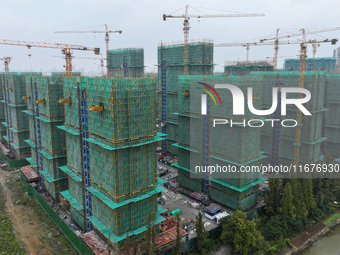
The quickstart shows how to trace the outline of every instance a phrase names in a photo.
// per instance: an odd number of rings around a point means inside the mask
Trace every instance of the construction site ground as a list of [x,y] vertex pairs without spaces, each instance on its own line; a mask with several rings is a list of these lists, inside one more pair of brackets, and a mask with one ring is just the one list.
[[5,204],[8,217],[11,220],[13,228],[13,232],[16,238],[22,245],[25,251],[25,254],[38,255],[62,255],[66,254],[70,255],[74,254],[78,254],[51,220],[44,212],[34,199],[27,194],[19,178],[19,169],[15,169],[8,167],[2,162],[0,160],[0,183],[1,185],[0,200],[5,200]]

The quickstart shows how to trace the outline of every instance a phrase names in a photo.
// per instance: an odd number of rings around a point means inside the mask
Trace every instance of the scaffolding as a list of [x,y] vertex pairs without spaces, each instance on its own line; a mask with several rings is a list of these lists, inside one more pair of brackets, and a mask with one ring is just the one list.
[[[335,57],[329,57],[327,58],[307,58],[306,61],[305,67],[305,71],[323,71],[329,73],[335,73],[336,71],[337,58]],[[299,71],[300,69],[300,59],[296,58],[298,59],[285,59],[284,68],[287,71]]]
[[178,155],[178,148],[171,145],[178,141],[178,116],[175,114],[178,110],[178,77],[184,73],[184,65],[188,65],[189,75],[211,75],[213,71],[213,43],[209,40],[203,40],[201,41],[189,43],[188,47],[189,59],[188,63],[184,63],[184,46],[183,42],[171,43],[161,43],[158,47],[158,81],[156,91],[157,89],[157,119],[160,133],[161,132],[168,135],[167,140],[162,144],[163,150],[173,154]]
[[108,76],[119,77],[133,77],[135,78],[144,77],[144,48],[123,48],[125,49],[108,50],[108,61],[107,59],[108,66]]
[[[313,114],[310,116],[302,116],[300,159],[300,163],[313,163],[317,162],[323,158],[321,151],[321,145],[327,139],[322,135],[323,123],[323,118],[326,110],[324,106],[325,88],[325,72],[319,72],[306,71],[304,79],[305,88],[311,92],[311,98],[309,102],[303,105]],[[280,128],[275,136],[275,130],[269,125],[263,127],[261,134],[261,150],[268,154],[267,163],[285,164],[291,164],[294,159],[294,152],[295,132],[295,128]],[[286,87],[298,87],[300,72],[290,71],[283,71],[279,72],[251,72],[251,75],[263,77],[262,106],[263,109],[269,109],[272,104],[272,88],[279,86]],[[296,108],[293,106],[287,106],[287,113],[284,119],[296,119]],[[269,119],[273,119],[277,118],[276,113],[269,115],[265,117]],[[274,147],[276,150],[272,151]]]
[[26,116],[23,112],[27,107],[24,97],[26,93],[25,78],[29,76],[40,76],[42,73],[2,73],[1,78],[2,96],[2,100],[0,102],[3,106],[5,118],[1,123],[2,127],[1,130],[6,130],[6,135],[4,132],[2,137],[7,147],[10,151],[10,156],[19,159],[23,159],[27,157],[30,153],[30,149],[28,145],[24,142],[29,136],[28,120]]
[[[6,128],[2,123],[3,121],[4,123],[6,119],[5,116],[5,108],[4,103],[1,103],[0,101],[0,142],[4,143],[5,141],[6,140],[2,137],[6,136]],[[0,74],[0,100],[4,100],[3,89],[2,89],[4,86],[3,74],[1,72]]]
[[201,94],[202,92],[200,82],[213,86],[215,84],[232,84],[238,87],[247,95],[247,87],[254,87],[254,107],[258,109],[261,105],[262,97],[262,77],[247,76],[179,76],[178,99],[178,143],[174,145],[178,147],[179,153],[178,158],[179,184],[191,190],[206,193],[209,189],[209,194],[212,199],[234,209],[247,209],[254,205],[257,199],[258,184],[264,180],[259,178],[259,173],[240,173],[232,177],[224,178],[218,177],[214,178],[210,178],[205,175],[198,174],[193,170],[192,166],[201,166],[218,165],[222,166],[226,164],[232,165],[238,168],[247,165],[259,165],[265,157],[261,152],[260,147],[260,129],[245,127],[237,125],[232,127],[225,125],[218,125],[214,128],[210,118],[227,119],[231,119],[234,121],[241,121],[240,118],[248,120],[258,118],[253,114],[248,109],[242,117],[233,115],[231,94],[224,89],[216,89],[223,103],[223,106],[215,106],[213,100],[209,99],[207,103],[207,115],[201,115]]
[[66,189],[68,181],[65,174],[58,168],[66,164],[65,139],[63,133],[56,127],[64,123],[64,105],[59,103],[59,98],[63,97],[63,78],[59,76],[42,76],[38,77],[26,77],[26,95],[22,98],[26,100],[27,108],[24,112],[28,119],[28,124],[30,132],[29,138],[24,141],[29,145],[31,152],[31,157],[27,159],[41,176],[41,180],[45,188],[49,194],[54,200],[58,200],[60,192]]
[[159,224],[163,219],[159,214],[164,211],[157,203],[157,195],[164,189],[159,185],[164,182],[157,177],[156,145],[164,139],[159,137],[155,131],[155,78],[64,78],[64,94],[62,100],[69,99],[65,106],[65,124],[57,127],[65,132],[67,153],[67,164],[59,168],[69,177],[69,188],[61,193],[70,202],[72,218],[85,230],[95,229],[101,233],[115,249],[120,250],[125,246],[124,240],[127,236],[140,240],[144,235],[149,215],[154,216],[153,224]]
[[336,158],[340,158],[340,138],[339,134],[340,130],[340,74],[327,74],[326,77],[326,108],[329,109],[326,113],[325,126],[325,135],[328,139],[326,141],[323,149],[325,153],[330,155]]
[[224,71],[224,75],[230,75],[237,76],[248,75],[253,71],[272,71],[274,70],[274,66],[268,62],[264,61],[260,62],[246,62],[236,61],[238,62],[233,62],[231,63],[225,62]]

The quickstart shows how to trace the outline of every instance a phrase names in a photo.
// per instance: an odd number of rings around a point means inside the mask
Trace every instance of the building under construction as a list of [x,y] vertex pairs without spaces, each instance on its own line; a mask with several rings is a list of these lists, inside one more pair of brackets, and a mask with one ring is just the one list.
[[30,146],[24,141],[29,138],[29,130],[28,119],[23,111],[27,109],[27,105],[24,98],[26,95],[26,89],[25,80],[26,76],[40,76],[42,73],[1,73],[2,96],[1,105],[2,112],[0,115],[5,117],[1,123],[1,127],[2,141],[6,144],[8,151],[8,157],[15,159],[24,159],[30,155]]
[[84,231],[94,229],[114,247],[118,250],[124,247],[124,241],[127,237],[139,240],[143,237],[149,217],[151,216],[154,224],[160,223],[164,218],[159,215],[164,210],[157,205],[157,195],[163,188],[159,185],[163,182],[157,178],[156,146],[158,142],[162,140],[155,131],[155,78],[64,78],[64,94],[61,100],[65,106],[65,124],[57,127],[65,132],[66,140],[67,164],[59,168],[68,176],[69,186],[66,191],[61,192],[62,196],[70,203],[72,217]]
[[[215,117],[219,119],[227,118],[237,122],[242,122],[238,117],[233,115],[232,110],[232,101],[231,94],[225,89],[216,89],[222,101],[223,106],[216,106],[211,98],[208,99],[206,115],[201,115],[201,83],[213,85],[216,84],[232,84],[238,87],[246,94],[247,88],[252,87],[260,88],[255,93],[257,107],[261,105],[262,95],[261,96],[262,77],[242,76],[180,76],[179,83],[179,110],[178,114],[179,132],[177,147],[179,151],[178,156],[179,162],[175,165],[178,167],[179,179],[179,183],[185,188],[199,192],[209,193],[211,199],[231,208],[245,210],[251,207],[256,203],[259,184],[264,180],[259,178],[259,173],[239,173],[232,176],[228,174],[221,176],[210,176],[208,173],[203,175],[198,173],[193,169],[197,166],[201,166],[230,165],[238,169],[242,166],[258,164],[266,157],[261,153],[260,144],[260,129],[256,128],[245,127],[238,125],[230,127],[226,125],[217,125],[213,127],[212,121]],[[248,111],[244,117],[246,121],[255,117]]]
[[234,76],[248,75],[251,73],[249,72],[258,71],[272,71],[274,70],[274,66],[270,63],[267,61],[235,61],[233,62],[225,62],[224,71],[224,75],[236,75]]
[[[317,162],[323,158],[321,151],[321,144],[327,139],[323,135],[323,120],[326,109],[324,105],[325,89],[325,72],[305,72],[304,77],[304,87],[311,92],[311,100],[305,104],[306,109],[313,114],[310,116],[303,116],[301,124],[301,140],[299,145],[295,143],[296,128],[283,128],[278,120],[274,125],[264,125],[261,132],[261,150],[266,153],[268,162],[274,166],[280,164],[287,165],[293,163],[294,159],[294,150],[295,146],[300,146],[300,154],[299,159],[300,163],[313,163]],[[252,75],[263,77],[262,102],[262,109],[270,109],[272,105],[272,89],[283,87],[299,87],[300,72],[251,72]],[[288,119],[297,119],[297,108],[293,106],[287,106],[287,115],[283,118]],[[278,119],[282,122],[281,107],[279,104],[274,114],[268,115],[268,119]],[[281,102],[281,95],[279,91],[278,98],[278,102]]]
[[[338,62],[336,57],[330,57],[326,58],[306,58],[305,71],[323,71],[329,73],[335,73],[336,71],[337,64]],[[299,71],[300,69],[300,59],[296,58],[294,59],[285,59],[284,68],[285,70],[290,71]]]
[[184,66],[188,64],[188,75],[211,75],[213,72],[213,45],[212,41],[205,40],[207,41],[193,42],[188,44],[188,53],[189,58],[188,63],[184,63],[184,52],[185,48],[183,43],[161,43],[158,47],[158,71],[157,94],[157,119],[159,131],[167,135],[167,140],[162,143],[163,150],[173,154],[178,155],[178,149],[172,145],[178,142],[178,118],[176,114],[178,111],[178,77],[184,74]]
[[25,98],[27,103],[27,110],[24,112],[28,118],[30,135],[25,141],[31,148],[31,157],[26,158],[27,160],[40,175],[45,188],[48,193],[54,200],[58,200],[59,193],[68,188],[68,180],[66,175],[59,169],[66,164],[65,138],[62,131],[56,127],[64,123],[64,105],[58,102],[63,96],[63,78],[61,74],[57,76],[40,76],[34,77],[30,76],[26,77],[26,94]]
[[340,158],[340,134],[339,136],[340,128],[340,74],[326,74],[326,102],[325,102],[327,110],[326,115],[324,126],[324,133],[327,138],[325,142],[323,147],[323,151],[326,155],[330,155],[335,158]]
[[108,51],[108,57],[107,61],[108,65],[108,76],[113,77],[132,77],[136,78],[140,77],[144,77],[144,48],[124,48],[122,49],[117,49]]

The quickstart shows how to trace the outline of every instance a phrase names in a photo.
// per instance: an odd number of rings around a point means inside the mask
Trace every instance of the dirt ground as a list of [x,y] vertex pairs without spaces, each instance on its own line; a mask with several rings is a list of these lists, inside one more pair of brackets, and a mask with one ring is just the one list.
[[26,194],[25,190],[20,186],[19,179],[19,171],[17,170],[12,171],[8,168],[0,168],[0,181],[2,192],[2,197],[6,202],[7,211],[12,222],[16,238],[22,242],[25,249],[26,254],[37,255],[69,254],[77,254],[77,253],[66,240],[48,217],[30,196]]

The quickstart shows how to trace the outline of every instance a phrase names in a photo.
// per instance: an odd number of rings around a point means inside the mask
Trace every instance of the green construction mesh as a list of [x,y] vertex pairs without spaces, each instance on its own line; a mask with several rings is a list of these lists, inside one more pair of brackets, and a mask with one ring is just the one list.
[[112,151],[106,150],[100,147],[91,144],[89,153],[91,157],[90,165],[91,173],[91,179],[97,187],[112,195],[115,202],[118,202],[138,196],[153,188],[156,178],[156,159],[155,155],[156,147],[156,143],[152,143],[134,148],[129,148]]
[[144,76],[144,49],[140,48],[127,48],[123,49],[119,49],[113,50],[108,51],[108,60],[107,58],[108,66],[108,75],[116,77],[129,77],[136,78]]
[[[162,120],[162,91],[164,87],[166,94],[165,99],[166,117],[165,115],[166,120],[175,121],[177,120],[177,116],[172,113],[178,112],[178,77],[184,74],[184,44],[170,44],[168,45],[160,45],[158,48],[158,65],[157,94],[158,95],[157,102],[157,119]],[[190,75],[211,75],[213,71],[213,44],[210,42],[198,42],[188,44],[188,54],[189,58],[188,71]],[[177,141],[177,138],[173,137],[171,126],[169,132],[167,126],[165,133],[170,134],[172,140],[166,142],[170,144]],[[177,155],[177,149],[167,145],[166,148],[167,151]],[[165,79],[162,78],[164,73]]]
[[[3,103],[1,101],[0,104],[0,119],[4,119],[5,117],[5,107]],[[0,90],[1,92],[1,88]]]
[[93,216],[100,220],[100,222],[106,226],[112,233],[118,236],[145,226],[147,223],[148,215],[154,215],[157,209],[157,200],[156,202],[157,195],[152,196],[142,200],[119,207],[117,209],[113,210],[96,197],[92,195],[92,212]]
[[[305,71],[324,71],[330,73],[331,73],[335,72],[337,59],[336,57],[329,57],[327,58],[307,58],[306,61],[305,67]],[[288,71],[299,71],[300,69],[300,59],[285,59],[284,68]]]
[[64,80],[64,94],[63,98],[66,99],[70,99],[72,103],[68,104],[65,104],[64,108],[65,112],[65,123],[72,126],[80,128],[79,127],[80,118],[79,113],[79,99],[80,95],[78,95],[77,86],[79,86],[81,90],[80,78],[75,78],[65,77]]
[[86,89],[88,107],[94,106],[103,105],[104,111],[102,112],[88,111],[88,128],[90,133],[97,135],[111,141],[120,141],[137,139],[148,136],[154,133],[155,123],[155,78],[145,78],[135,79],[131,78],[115,79],[108,79],[88,78],[84,80]]
[[166,148],[167,152],[169,152],[175,155],[178,155],[178,148],[171,145],[177,143],[177,141],[167,139],[166,142]]
[[[286,72],[251,72],[251,75],[262,76],[263,78],[263,82],[262,105],[263,109],[267,109],[271,107],[272,103],[272,88],[276,86],[279,82],[283,87],[299,87],[299,82],[300,72],[294,71],[290,72],[284,71]],[[309,72],[305,72],[304,84],[304,88],[308,89],[311,94],[311,98],[309,102],[303,105],[310,111],[324,109],[325,80],[325,72],[311,72],[307,71]],[[297,94],[291,94],[289,97],[290,99],[297,98]],[[295,107],[287,105],[287,110],[290,108]]]
[[42,160],[43,170],[45,172],[51,177],[56,180],[62,178],[66,177],[64,173],[59,168],[60,166],[64,166],[66,163],[66,157],[62,157],[51,159],[49,159],[44,156],[42,156]]
[[20,148],[26,147],[30,146],[24,141],[28,139],[29,139],[29,132],[27,131],[23,132],[19,132],[15,133],[13,131],[13,142],[16,146]]
[[257,200],[257,192],[254,192],[241,199],[239,199],[229,193],[231,190],[224,192],[218,189],[215,189],[215,187],[210,187],[209,190],[210,195],[211,199],[227,206],[235,210],[246,210],[253,206],[256,202]]
[[328,141],[335,143],[340,143],[340,126],[332,126],[326,125],[325,130],[325,136],[326,136]]
[[[113,142],[138,139],[153,134],[155,126],[155,78],[142,78],[138,79],[128,78],[119,79],[115,78],[81,78],[80,88],[86,91],[88,119],[88,132]],[[65,104],[65,122],[69,125],[79,127],[79,111],[77,93],[77,84],[78,80],[75,78],[64,78],[64,98],[71,98],[72,104]],[[103,106],[104,111],[91,111],[91,106]]]
[[[28,130],[28,122],[27,115],[22,111],[26,110],[26,106],[21,106],[19,107],[11,107],[11,117],[12,127],[17,130]],[[8,119],[6,122],[9,123]]]
[[338,158],[340,158],[340,143],[335,143],[327,141],[326,141],[324,145],[324,149],[323,149],[326,155],[329,154],[333,157]]
[[171,140],[176,141],[178,138],[178,124],[177,126],[176,122],[172,122],[168,121],[166,125],[168,135],[167,138]]
[[71,213],[71,217],[81,228],[81,229],[85,230],[86,228],[83,216],[75,209],[72,206],[70,209]]
[[79,135],[74,135],[70,134],[67,132],[65,132],[66,142],[67,162],[67,163],[70,167],[79,171],[81,171],[82,168],[81,163],[81,150],[80,145],[81,147],[81,140],[80,142],[81,136]]
[[66,178],[58,181],[52,182],[48,182],[46,178],[44,176],[44,186],[47,191],[51,197],[55,200],[58,200],[59,193],[62,191],[66,190],[68,185],[68,179]]
[[224,67],[224,74],[227,75],[232,75],[237,76],[246,75],[253,71],[273,71],[273,66],[271,65],[255,65],[249,64],[251,65],[229,65]]
[[45,122],[40,120],[41,145],[43,149],[47,151],[50,152],[48,153],[53,155],[58,154],[64,154],[65,152],[65,136],[63,131],[56,127],[63,124],[63,122]]
[[[5,82],[4,86],[6,90],[6,96],[5,96],[7,100],[9,99],[10,103],[15,105],[26,104],[26,100],[22,98],[24,97],[22,96],[27,96],[26,89],[26,76],[39,76],[42,74],[40,73],[4,73],[4,82]],[[8,97],[9,94],[9,98]]]
[[59,103],[59,99],[63,98],[63,78],[58,76],[54,77],[49,77],[46,76],[42,77],[34,77],[34,81],[37,85],[38,96],[37,100],[45,100],[45,103],[39,103],[39,114],[46,117],[53,118],[58,118],[64,116],[64,104]]
[[188,189],[193,191],[200,192],[202,191],[202,180],[196,179],[192,179],[184,175],[185,170],[180,170],[179,168],[178,173],[178,180],[180,185]]
[[[83,204],[83,184],[82,182],[78,182],[74,180],[71,178],[69,178],[69,192],[82,206]],[[73,171],[76,176],[80,178],[81,178],[81,175]]]

